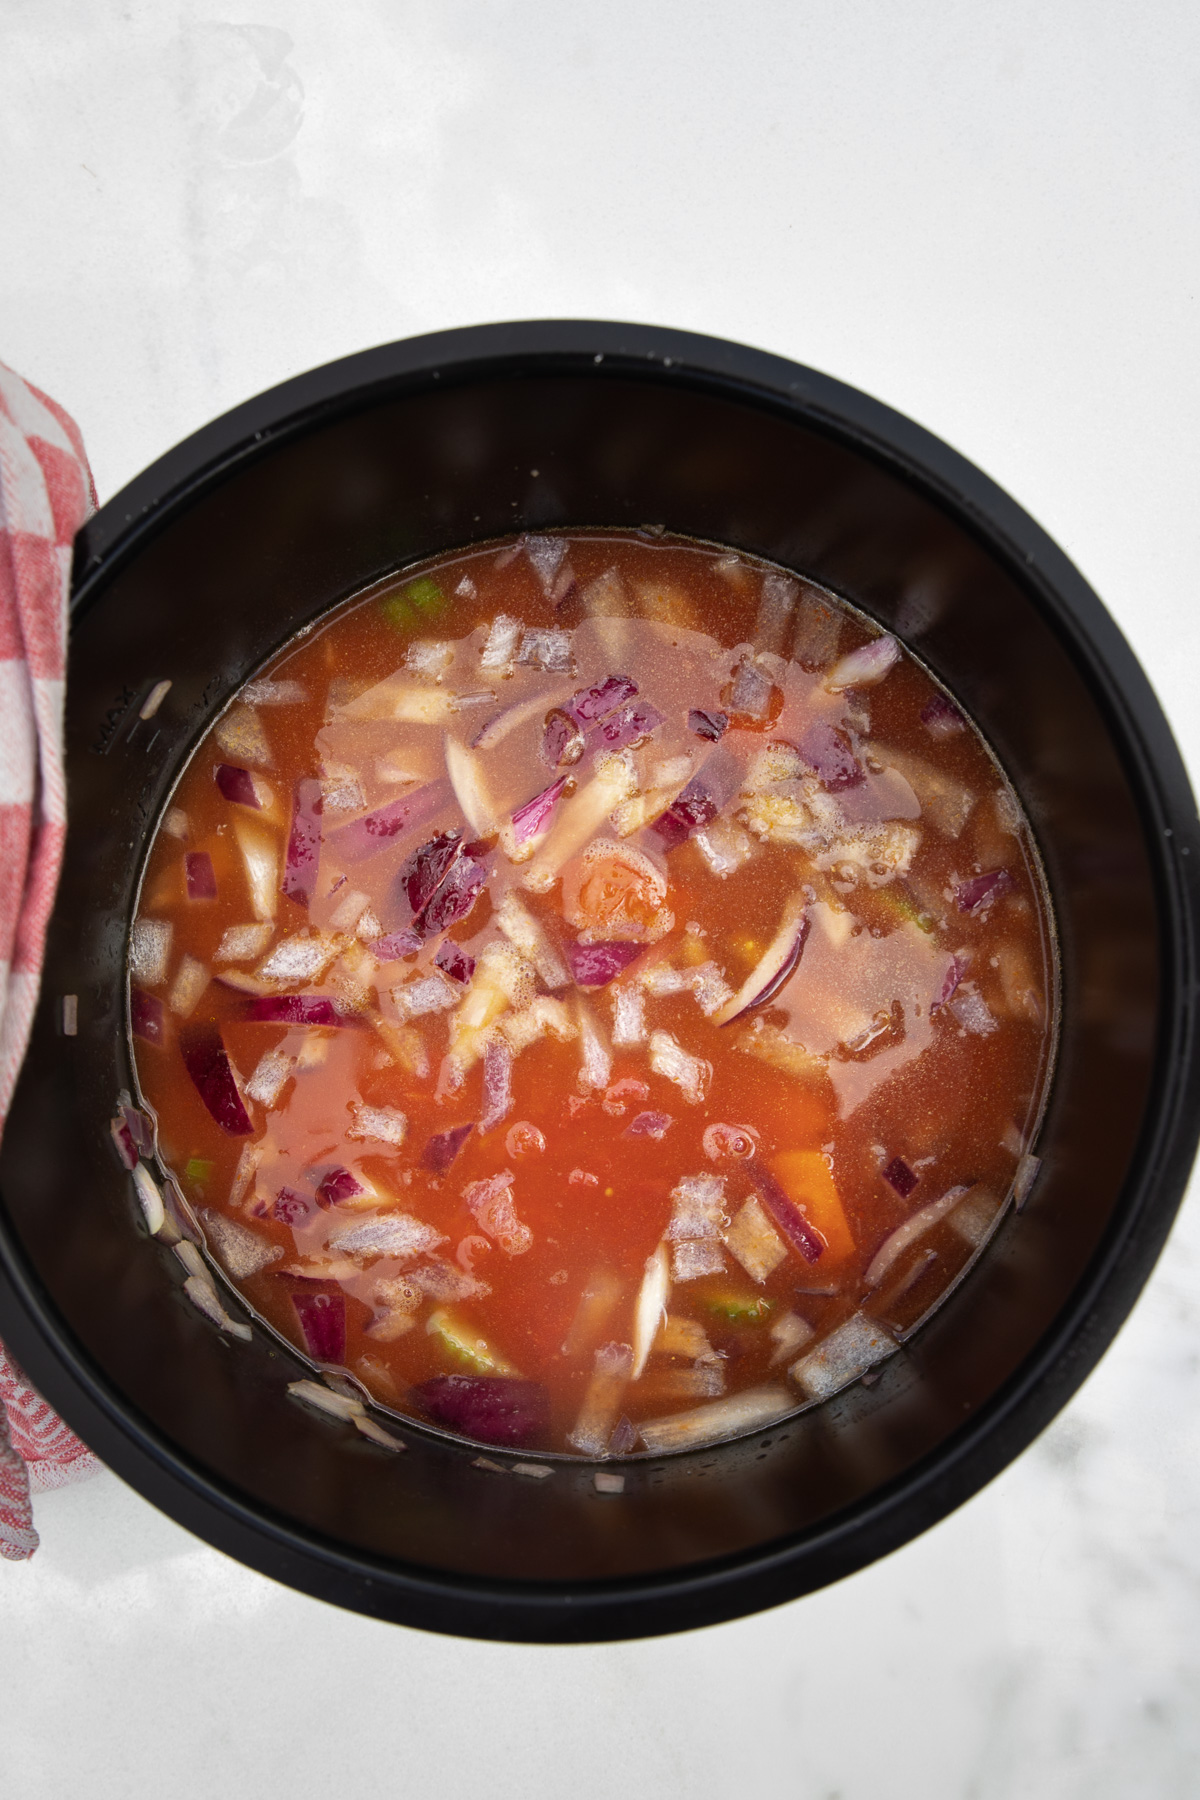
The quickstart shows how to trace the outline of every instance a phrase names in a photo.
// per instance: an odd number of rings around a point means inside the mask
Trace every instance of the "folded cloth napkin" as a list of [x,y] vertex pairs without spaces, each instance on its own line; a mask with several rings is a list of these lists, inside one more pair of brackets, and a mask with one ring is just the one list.
[[[59,406],[0,362],[0,1130],[5,1119],[27,1043],[38,992],[46,929],[60,869],[66,817],[62,748],[67,602],[74,535],[95,507],[94,489],[78,427]],[[30,1503],[30,1488],[58,1486],[96,1472],[100,1464],[45,1403],[0,1346],[0,1557],[23,1561],[38,1547]]]

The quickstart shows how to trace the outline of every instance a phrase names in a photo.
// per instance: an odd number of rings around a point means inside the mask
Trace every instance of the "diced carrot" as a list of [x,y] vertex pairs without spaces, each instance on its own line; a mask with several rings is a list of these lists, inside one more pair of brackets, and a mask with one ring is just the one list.
[[818,1151],[796,1150],[781,1153],[771,1160],[770,1167],[788,1196],[804,1213],[807,1220],[820,1234],[827,1246],[826,1253],[814,1267],[824,1273],[831,1263],[840,1262],[855,1252],[856,1245],[848,1224],[839,1194],[824,1154]]

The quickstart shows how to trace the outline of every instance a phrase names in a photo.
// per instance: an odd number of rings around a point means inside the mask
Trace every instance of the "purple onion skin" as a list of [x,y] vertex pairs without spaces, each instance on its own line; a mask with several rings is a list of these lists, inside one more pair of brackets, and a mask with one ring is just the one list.
[[810,1264],[817,1262],[825,1250],[824,1242],[804,1218],[770,1170],[756,1157],[752,1157],[743,1164],[746,1173],[758,1189],[766,1210],[792,1247]]
[[215,873],[210,855],[206,852],[190,852],[185,855],[185,863],[187,894],[190,901],[214,901],[218,895]]
[[626,706],[596,725],[589,735],[589,742],[594,749],[618,750],[645,741],[664,721],[664,715],[651,705],[643,704],[638,706]]
[[956,956],[952,958],[937,999],[931,1003],[930,1012],[935,1012],[947,1004],[954,994],[965,973],[966,965],[960,963]]
[[552,769],[578,761],[584,747],[583,735],[576,721],[562,709],[554,709],[547,715],[540,750],[541,759]]
[[338,829],[330,835],[330,842],[343,862],[353,864],[374,856],[408,829],[426,823],[448,799],[449,785],[444,779],[426,784],[414,792]]
[[714,742],[720,739],[728,727],[729,722],[728,715],[723,712],[711,712],[700,709],[691,709],[688,715],[688,728],[695,735],[703,739]]
[[[759,993],[734,1018],[739,1019],[751,1010],[765,1004],[779,992],[795,971],[800,961],[810,928],[810,920],[807,913],[800,923],[793,946],[780,970],[773,976]],[[726,1022],[731,1024],[736,1021],[732,1019]]]
[[907,1198],[918,1184],[920,1178],[901,1157],[896,1156],[883,1171],[883,1178],[901,1198]]
[[439,948],[434,959],[436,965],[450,978],[464,985],[471,980],[476,964],[476,959],[451,940],[447,938]]
[[698,776],[684,790],[671,806],[650,827],[668,851],[687,841],[693,832],[710,823],[719,810],[715,800],[707,793]]
[[321,840],[322,793],[319,781],[304,777],[295,784],[291,827],[287,847],[282,888],[285,895],[307,908],[310,904],[316,888]]
[[865,780],[865,772],[854,753],[847,732],[820,720],[810,727],[800,741],[799,748],[816,773],[822,785],[830,792],[841,792],[861,785]]
[[423,911],[461,853],[462,847],[462,833],[457,830],[439,834],[416,849],[404,863],[397,878],[398,884],[406,897],[414,917]]
[[121,1103],[120,1112],[134,1144],[140,1153],[147,1156],[153,1154],[155,1147],[155,1137],[154,1126],[145,1112],[131,1104]]
[[464,855],[452,867],[448,875],[424,910],[420,920],[423,936],[431,936],[460,922],[470,913],[486,881],[487,871],[485,863]]
[[958,708],[943,696],[937,693],[921,711],[920,718],[933,735],[948,736],[958,734],[966,729],[966,722]]
[[567,777],[563,775],[512,814],[512,823],[514,842],[519,845],[538,834],[547,826],[551,813],[565,786]]
[[248,770],[233,765],[221,764],[214,769],[214,778],[221,794],[228,802],[260,810],[260,800],[253,776]]
[[422,938],[419,932],[410,927],[402,931],[390,934],[374,941],[370,946],[373,955],[381,962],[398,961],[420,949]]
[[999,869],[978,875],[960,884],[955,891],[955,899],[959,910],[965,913],[973,913],[1012,887],[1012,878],[1006,869]]
[[623,1135],[627,1137],[644,1136],[657,1140],[661,1140],[674,1122],[672,1116],[659,1112],[648,1111],[637,1114],[632,1120]]
[[236,1085],[231,1064],[218,1027],[210,1023],[186,1028],[181,1034],[181,1050],[185,1066],[206,1107],[218,1125],[229,1135],[240,1136],[251,1135],[253,1128]]
[[445,1174],[454,1162],[474,1128],[473,1122],[431,1137],[427,1142],[422,1155],[422,1166],[437,1174]]
[[291,1296],[309,1355],[317,1362],[338,1364],[344,1361],[346,1336],[345,1296],[341,1293],[312,1293],[294,1292]]
[[253,997],[249,1003],[246,1016],[252,1022],[342,1027],[356,1025],[360,1022],[353,1016],[339,1012],[333,1001],[325,997],[304,995],[272,995]]
[[133,1035],[152,1045],[161,1046],[165,1040],[165,1014],[162,999],[136,987],[130,987],[130,1018]]
[[607,941],[587,944],[575,942],[566,945],[567,958],[574,981],[579,987],[599,987],[607,984],[623,971],[645,948],[644,944],[628,941]]
[[110,1130],[115,1147],[122,1163],[127,1171],[133,1171],[139,1160],[139,1152],[128,1125],[123,1117],[119,1113],[110,1121]]
[[280,1189],[270,1210],[272,1217],[284,1224],[291,1226],[304,1222],[313,1210],[311,1203],[303,1196],[291,1189],[285,1187]]
[[529,1447],[544,1437],[549,1425],[549,1399],[546,1391],[540,1384],[515,1378],[466,1375],[440,1375],[413,1388],[413,1396],[432,1421],[475,1441],[514,1448]]
[[607,715],[636,696],[639,690],[632,678],[624,675],[612,675],[594,687],[577,692],[567,704],[565,710],[578,724],[588,724]]
[[337,1166],[326,1173],[316,1190],[318,1204],[328,1207],[348,1198],[360,1195],[366,1191],[354,1175],[345,1167]]

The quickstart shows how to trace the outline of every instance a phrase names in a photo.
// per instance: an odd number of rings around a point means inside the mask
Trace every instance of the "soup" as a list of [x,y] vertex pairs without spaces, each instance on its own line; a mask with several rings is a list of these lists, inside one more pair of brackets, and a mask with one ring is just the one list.
[[[233,1325],[193,1237],[202,1239],[254,1316],[294,1346],[324,1378],[300,1391],[388,1442],[361,1401],[485,1445],[596,1458],[672,1450],[744,1433],[872,1374],[953,1288],[1037,1172],[1033,1147],[1052,1062],[1057,998],[1052,919],[1033,841],[1015,794],[976,728],[902,646],[832,595],[764,562],[656,533],[539,535],[441,557],[345,604],[290,642],[219,717],[192,755],[151,844],[131,939],[130,1021],[138,1081],[183,1230],[190,1296],[220,1324]],[[124,1140],[150,1128],[136,1108],[114,1123]]]

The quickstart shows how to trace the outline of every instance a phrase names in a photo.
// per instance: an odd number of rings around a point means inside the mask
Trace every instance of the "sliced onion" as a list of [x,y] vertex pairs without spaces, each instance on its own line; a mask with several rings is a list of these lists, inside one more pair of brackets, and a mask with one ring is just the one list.
[[788,901],[779,929],[757,964],[735,994],[711,1014],[714,1023],[721,1027],[733,1022],[747,1012],[771,999],[791,977],[799,963],[810,927],[804,896],[798,893]]
[[462,833],[456,830],[440,833],[414,850],[402,865],[397,878],[397,885],[404,892],[414,916],[422,913],[462,851]]
[[643,943],[612,940],[594,943],[571,942],[565,947],[572,977],[578,987],[591,988],[606,985],[625,970],[632,961],[647,948]]
[[425,1146],[421,1159],[422,1166],[439,1175],[447,1172],[457,1157],[474,1128],[474,1123],[468,1123],[430,1137]]
[[825,721],[815,721],[800,739],[799,748],[828,792],[840,792],[862,785],[865,781],[865,771],[854,753],[849,736],[844,730]]
[[930,1011],[934,1012],[948,1003],[953,996],[966,972],[967,964],[965,960],[952,955],[937,998],[931,1003]]
[[410,927],[402,931],[373,940],[370,945],[371,952],[379,962],[398,961],[416,952],[420,947],[423,939],[420,931]]
[[319,781],[305,777],[297,782],[294,793],[292,819],[286,853],[283,890],[286,895],[306,907],[311,903],[316,886],[321,838],[322,787]]
[[901,1157],[896,1156],[882,1172],[883,1178],[901,1198],[907,1198],[918,1184],[920,1178]]
[[639,691],[637,684],[630,676],[612,675],[597,685],[577,692],[566,705],[565,709],[579,724],[590,724],[604,717],[635,697]]
[[561,776],[513,813],[511,823],[514,843],[518,846],[539,835],[547,829],[555,806],[562,794],[568,778]]
[[623,707],[596,725],[588,736],[593,746],[612,751],[638,746],[649,738],[664,722],[664,715],[647,702]]
[[234,833],[243,862],[252,909],[257,919],[264,922],[272,920],[276,917],[279,885],[278,843],[275,833],[245,816],[238,816],[233,821]]
[[549,1397],[545,1388],[537,1383],[513,1377],[457,1374],[436,1376],[411,1390],[414,1400],[434,1422],[462,1435],[485,1443],[521,1448],[543,1439],[549,1427]]
[[977,912],[1013,886],[1012,877],[1006,869],[997,869],[973,877],[959,884],[955,890],[955,899],[959,910],[968,914]]
[[339,1027],[357,1025],[361,1022],[353,1015],[341,1011],[335,1001],[323,996],[294,994],[290,995],[264,995],[251,999],[246,1016],[253,1022]]
[[218,764],[214,770],[214,778],[222,797],[232,803],[255,809],[261,809],[266,804],[270,804],[270,792],[265,783],[260,783],[248,769],[229,764]]
[[937,1223],[953,1210],[970,1190],[962,1185],[951,1188],[945,1195],[915,1212],[886,1238],[867,1267],[864,1279],[868,1288],[877,1288],[899,1257]]
[[709,741],[718,741],[729,725],[728,715],[719,711],[708,711],[701,709],[690,709],[688,716],[688,728],[693,734]]
[[651,1453],[663,1453],[684,1448],[692,1448],[743,1434],[764,1426],[794,1409],[794,1399],[787,1389],[777,1385],[753,1389],[666,1417],[643,1421],[639,1428],[642,1443]]
[[787,1241],[810,1264],[817,1262],[826,1248],[823,1238],[807,1220],[763,1161],[756,1156],[746,1162],[746,1172],[759,1191],[765,1208]]
[[650,827],[668,850],[685,841],[693,832],[710,824],[738,789],[741,781],[741,763],[722,744],[706,760],[702,767],[677,798]]
[[551,769],[570,766],[578,762],[584,751],[585,745],[584,735],[576,722],[565,710],[555,708],[547,714],[540,749],[541,760]]
[[667,1245],[661,1242],[646,1262],[642,1281],[635,1306],[633,1341],[633,1357],[630,1379],[638,1380],[644,1370],[659,1329],[666,1316],[666,1307],[670,1286],[670,1266]]
[[165,1011],[162,999],[137,987],[130,987],[130,1024],[133,1035],[153,1045],[162,1046],[165,1036]]
[[500,825],[485,787],[479,762],[470,750],[454,739],[447,737],[445,741],[445,757],[447,770],[455,798],[472,833],[477,837],[494,836]]
[[672,1116],[659,1111],[643,1111],[633,1118],[623,1135],[627,1137],[645,1136],[657,1140],[661,1140],[674,1122]]
[[891,634],[884,634],[859,647],[840,659],[826,675],[824,685],[828,691],[837,692],[850,688],[872,686],[883,680],[900,656],[900,644]]
[[211,857],[207,852],[188,852],[185,856],[185,873],[188,901],[208,901],[217,899],[217,884]]
[[[293,1227],[304,1222],[313,1213],[313,1207],[309,1200],[292,1189],[283,1186],[279,1191],[270,1209],[271,1216],[281,1223]],[[323,1188],[318,1190],[318,1199],[321,1204],[330,1204],[321,1199]]]
[[449,782],[440,779],[426,784],[412,793],[394,801],[330,833],[329,842],[343,862],[353,864],[374,856],[408,830],[426,823],[444,806],[449,796]]
[[[342,1166],[335,1166],[325,1174],[316,1191],[319,1203],[327,1207],[346,1199],[362,1195],[367,1191],[350,1170]],[[276,1217],[284,1217],[279,1211],[279,1201],[276,1205]],[[281,1198],[288,1190],[281,1190]]]
[[928,732],[936,739],[944,739],[958,735],[966,730],[966,722],[961,712],[941,693],[934,695],[921,712],[920,717]]
[[465,854],[458,859],[421,915],[422,929],[427,936],[450,928],[467,917],[486,881],[487,869],[483,858]]
[[[452,939],[446,939],[439,948],[434,959],[437,966],[452,979],[462,984],[469,982],[474,972],[476,959],[463,950]],[[378,956],[378,949],[373,946],[374,953]]]
[[251,1136],[253,1127],[245,1109],[219,1028],[211,1023],[184,1028],[180,1041],[184,1064],[206,1107],[219,1126],[230,1135]]
[[344,1361],[346,1341],[346,1307],[344,1293],[317,1293],[293,1292],[291,1298],[308,1352],[316,1362],[337,1364]]
[[485,1046],[483,1063],[484,1112],[480,1122],[480,1132],[489,1131],[506,1117],[513,1107],[512,1081],[513,1050],[504,1038],[492,1038]]
[[138,1165],[139,1153],[128,1124],[119,1112],[110,1122],[110,1132],[120,1160],[127,1171],[131,1171]]

